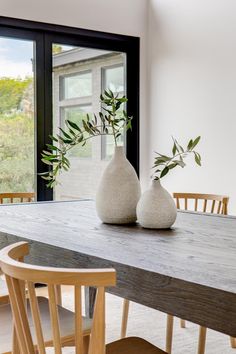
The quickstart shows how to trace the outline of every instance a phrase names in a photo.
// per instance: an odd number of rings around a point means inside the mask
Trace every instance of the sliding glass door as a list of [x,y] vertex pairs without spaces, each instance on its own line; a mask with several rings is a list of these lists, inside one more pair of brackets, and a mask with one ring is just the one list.
[[101,111],[100,95],[104,89],[110,89],[119,95],[127,95],[129,101],[126,107],[128,114],[134,116],[132,133],[122,133],[119,144],[124,146],[127,156],[138,173],[139,163],[139,97],[139,42],[137,38],[38,23],[4,18],[0,16],[0,160],[1,164],[0,175],[0,192],[36,192],[38,200],[65,200],[94,197],[100,177],[113,153],[114,146],[112,141],[107,137],[99,137],[92,139],[83,149],[75,147],[68,156],[71,163],[71,170],[60,175],[59,184],[52,190],[46,187],[45,181],[40,177],[39,173],[47,171],[49,167],[41,162],[41,152],[50,141],[49,135],[57,134],[60,128],[65,128],[65,121],[68,119],[80,125],[86,114],[92,114]]

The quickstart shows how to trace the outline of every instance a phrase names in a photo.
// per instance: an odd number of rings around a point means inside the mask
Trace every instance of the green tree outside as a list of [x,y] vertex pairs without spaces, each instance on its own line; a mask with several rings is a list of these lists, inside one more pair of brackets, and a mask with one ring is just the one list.
[[0,78],[0,114],[8,114],[20,108],[19,107],[20,103],[27,88],[32,82],[32,78],[28,78],[24,80],[20,79],[10,78],[4,77],[6,78]]
[[33,101],[33,78],[28,78],[24,79],[0,78],[0,192],[29,192],[34,190],[34,124]]

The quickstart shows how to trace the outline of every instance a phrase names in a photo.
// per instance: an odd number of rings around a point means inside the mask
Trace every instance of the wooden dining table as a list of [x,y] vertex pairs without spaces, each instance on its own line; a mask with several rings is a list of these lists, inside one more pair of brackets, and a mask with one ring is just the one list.
[[[130,225],[114,225],[104,224],[97,218],[94,201],[89,200],[66,202],[45,202],[14,205],[0,205],[0,248],[15,242],[24,240],[29,242],[31,246],[31,251],[27,262],[48,266],[85,268],[114,267],[117,272],[117,286],[107,289],[108,292],[144,305],[218,331],[236,337],[236,217],[228,216],[220,216],[191,212],[178,212],[177,220],[171,229],[165,230],[152,230],[142,228],[138,223]],[[91,312],[93,303],[92,290],[86,300]]]

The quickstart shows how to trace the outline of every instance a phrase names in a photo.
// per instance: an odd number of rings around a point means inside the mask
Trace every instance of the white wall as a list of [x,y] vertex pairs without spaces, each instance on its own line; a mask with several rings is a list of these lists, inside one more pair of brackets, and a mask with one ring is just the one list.
[[62,0],[0,0],[0,16],[6,16],[44,22],[71,26],[88,29],[97,30],[114,33],[137,36],[141,38],[141,90],[140,95],[141,99],[140,106],[141,110],[140,114],[141,118],[141,179],[145,183],[146,172],[148,163],[147,136],[145,120],[147,115],[146,112],[146,56],[147,0]]
[[202,140],[198,150],[202,153],[203,167],[199,169],[190,158],[185,169],[174,170],[162,181],[169,191],[220,193],[229,195],[231,199],[230,206],[230,212],[236,214],[236,68],[236,0],[150,0],[148,19],[149,56],[148,64],[149,70],[149,84],[148,91],[151,97],[148,103],[150,110],[150,141],[149,146],[150,166],[154,149],[167,154],[170,150],[171,144],[171,134],[184,143],[189,139],[201,134]]

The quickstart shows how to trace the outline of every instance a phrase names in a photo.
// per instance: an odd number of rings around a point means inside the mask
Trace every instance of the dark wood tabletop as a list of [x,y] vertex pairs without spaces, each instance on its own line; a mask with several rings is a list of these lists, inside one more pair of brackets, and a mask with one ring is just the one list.
[[236,337],[236,217],[227,216],[216,216],[208,214],[185,212],[179,212],[175,225],[169,230],[153,230],[143,229],[137,224],[127,226],[111,225],[102,224],[96,215],[94,201],[73,201],[71,202],[55,202],[0,206],[0,248],[10,243],[24,239],[32,243],[30,261],[42,265],[49,265],[67,267],[114,267],[117,271],[117,286],[108,290],[109,292],[161,311],[165,312]]

